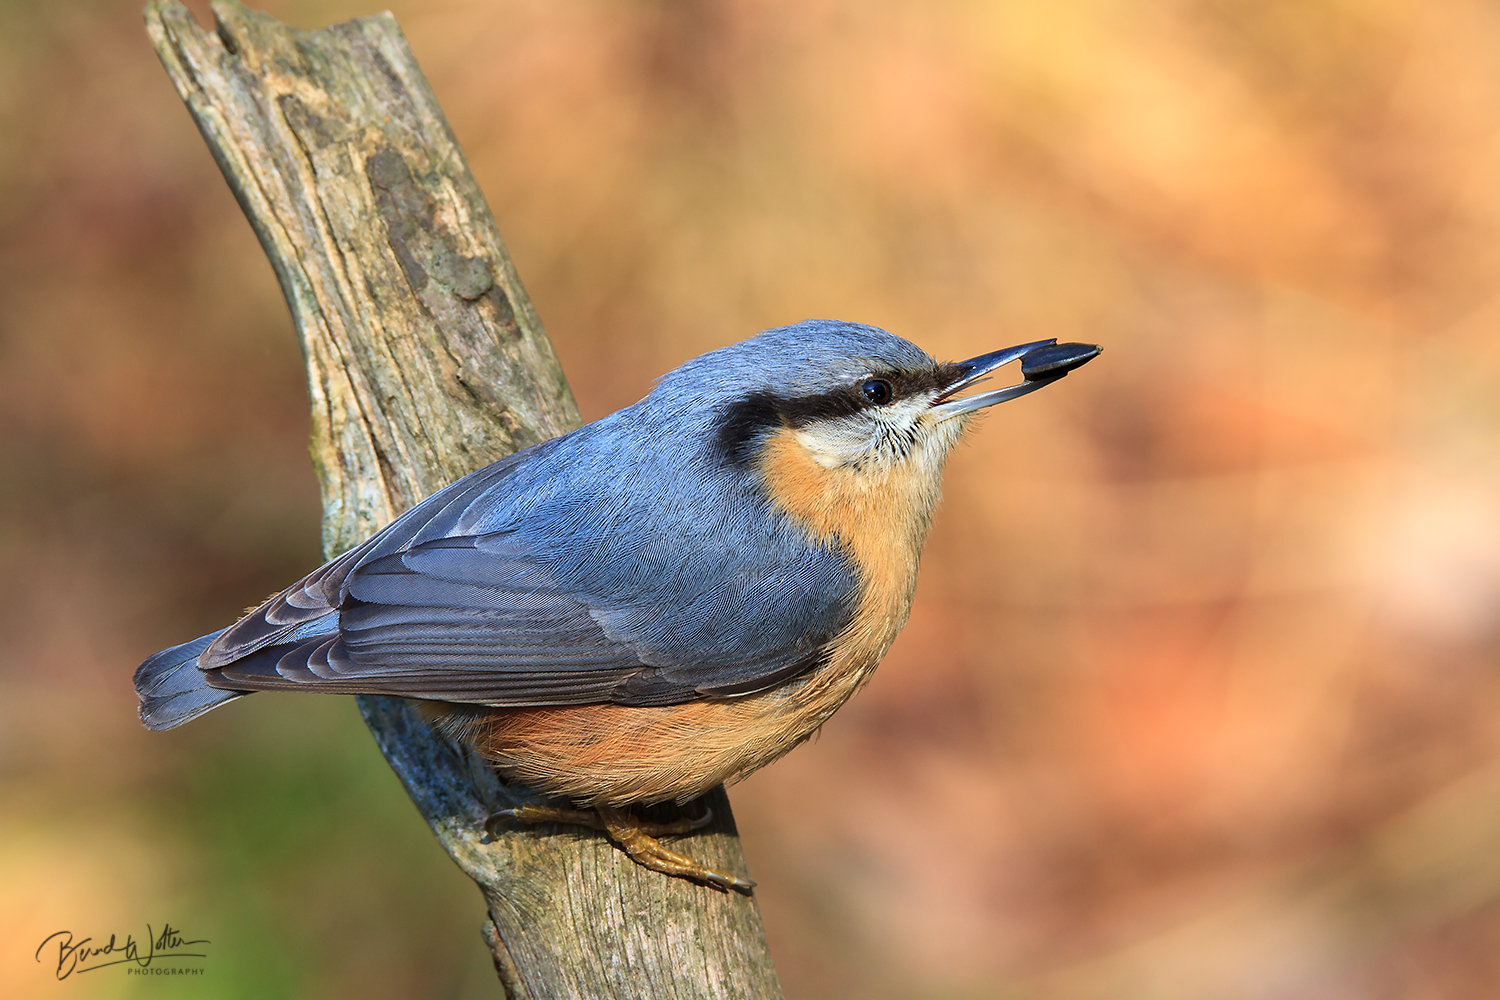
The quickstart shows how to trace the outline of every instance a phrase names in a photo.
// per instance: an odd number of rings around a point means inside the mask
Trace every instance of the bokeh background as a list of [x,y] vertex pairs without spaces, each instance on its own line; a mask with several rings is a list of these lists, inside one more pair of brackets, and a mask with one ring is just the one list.
[[[877,323],[951,359],[1045,336],[1104,343],[1104,357],[1054,388],[992,412],[953,457],[910,624],[870,686],[805,747],[731,791],[779,970],[791,998],[1489,998],[1500,992],[1500,11],[1479,0],[677,0],[407,0],[395,9],[466,151],[588,418],[636,400],[662,370],[759,329],[816,315]],[[431,840],[346,700],[259,695],[180,732],[148,734],[136,723],[130,673],[148,652],[215,627],[320,561],[298,349],[273,274],[143,35],[138,0],[3,0],[0,9],[0,985],[2,996],[474,997],[495,995],[476,893]],[[106,969],[57,984],[31,956],[46,932],[121,933],[165,921],[214,941],[205,976],[190,983],[135,980]],[[264,2],[273,15],[308,29],[373,11],[352,0]]]

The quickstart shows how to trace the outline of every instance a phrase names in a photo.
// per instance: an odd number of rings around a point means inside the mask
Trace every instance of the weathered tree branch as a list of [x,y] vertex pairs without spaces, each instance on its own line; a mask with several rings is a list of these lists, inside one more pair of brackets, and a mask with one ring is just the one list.
[[[152,2],[144,15],[157,51],[257,234],[278,275],[302,342],[312,406],[312,454],[324,497],[323,543],[329,557],[360,541],[414,502],[468,471],[578,425],[579,417],[561,370],[461,152],[394,19],[386,13],[307,33],[223,0],[212,4],[218,32],[206,34],[178,2]],[[483,892],[491,916],[484,932],[510,997],[775,997],[780,993],[753,897],[719,892],[642,869],[597,833],[569,829],[509,830],[486,836],[483,820],[498,808],[539,800],[525,788],[503,786],[492,770],[432,730],[402,700],[368,697],[359,704],[379,746],[443,846]],[[683,848],[715,868],[747,871],[726,798],[721,788],[708,797],[718,819]],[[652,812],[661,819],[677,813],[667,806]]]

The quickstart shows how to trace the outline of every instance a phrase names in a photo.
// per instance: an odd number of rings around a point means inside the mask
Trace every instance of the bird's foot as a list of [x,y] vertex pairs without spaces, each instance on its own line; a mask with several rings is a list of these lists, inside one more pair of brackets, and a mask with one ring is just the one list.
[[586,826],[604,832],[636,862],[647,868],[670,875],[696,880],[721,890],[735,889],[747,892],[755,886],[753,881],[702,865],[690,858],[666,848],[655,838],[684,834],[700,829],[712,821],[713,812],[708,808],[703,816],[695,819],[682,819],[669,823],[648,823],[623,810],[602,806],[595,809],[567,809],[527,804],[502,810],[493,814],[486,823],[487,830],[498,820],[507,819],[524,824],[555,823]]

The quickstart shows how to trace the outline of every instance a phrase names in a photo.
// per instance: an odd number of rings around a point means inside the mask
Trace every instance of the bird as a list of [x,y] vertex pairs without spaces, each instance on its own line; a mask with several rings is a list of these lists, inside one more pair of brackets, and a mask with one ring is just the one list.
[[[699,864],[656,840],[706,823],[707,817],[654,827],[630,809],[671,800],[682,804],[758,770],[808,739],[868,680],[910,613],[920,555],[937,505],[945,460],[975,413],[1057,381],[1101,352],[1097,345],[1039,340],[957,362],[937,362],[914,343],[872,325],[809,319],[698,356],[662,376],[643,399],[576,430],[514,453],[451,483],[220,631],[155,653],[135,671],[140,718],[150,730],[170,729],[250,693],[268,690],[397,696],[416,700],[428,720],[493,763],[504,776],[576,807],[522,806],[495,816],[518,822],[576,822],[602,829],[642,865],[718,888],[748,890],[753,881]],[[1019,359],[1023,380],[1013,386],[961,395],[1001,367]]]

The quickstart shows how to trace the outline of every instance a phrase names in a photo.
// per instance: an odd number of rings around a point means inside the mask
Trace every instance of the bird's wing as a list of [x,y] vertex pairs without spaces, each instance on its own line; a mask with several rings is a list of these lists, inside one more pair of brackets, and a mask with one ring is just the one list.
[[[677,559],[669,573],[628,547],[647,532],[602,528],[557,545],[558,525],[521,523],[500,531],[471,531],[477,510],[494,506],[508,469],[503,462],[464,478],[415,507],[370,541],[322,567],[226,631],[200,660],[216,686],[238,689],[290,688],[516,706],[612,702],[637,705],[667,704],[761,690],[812,666],[847,621],[854,580],[840,556],[810,547],[791,559],[758,546],[723,547]],[[611,505],[601,499],[583,513]]]

